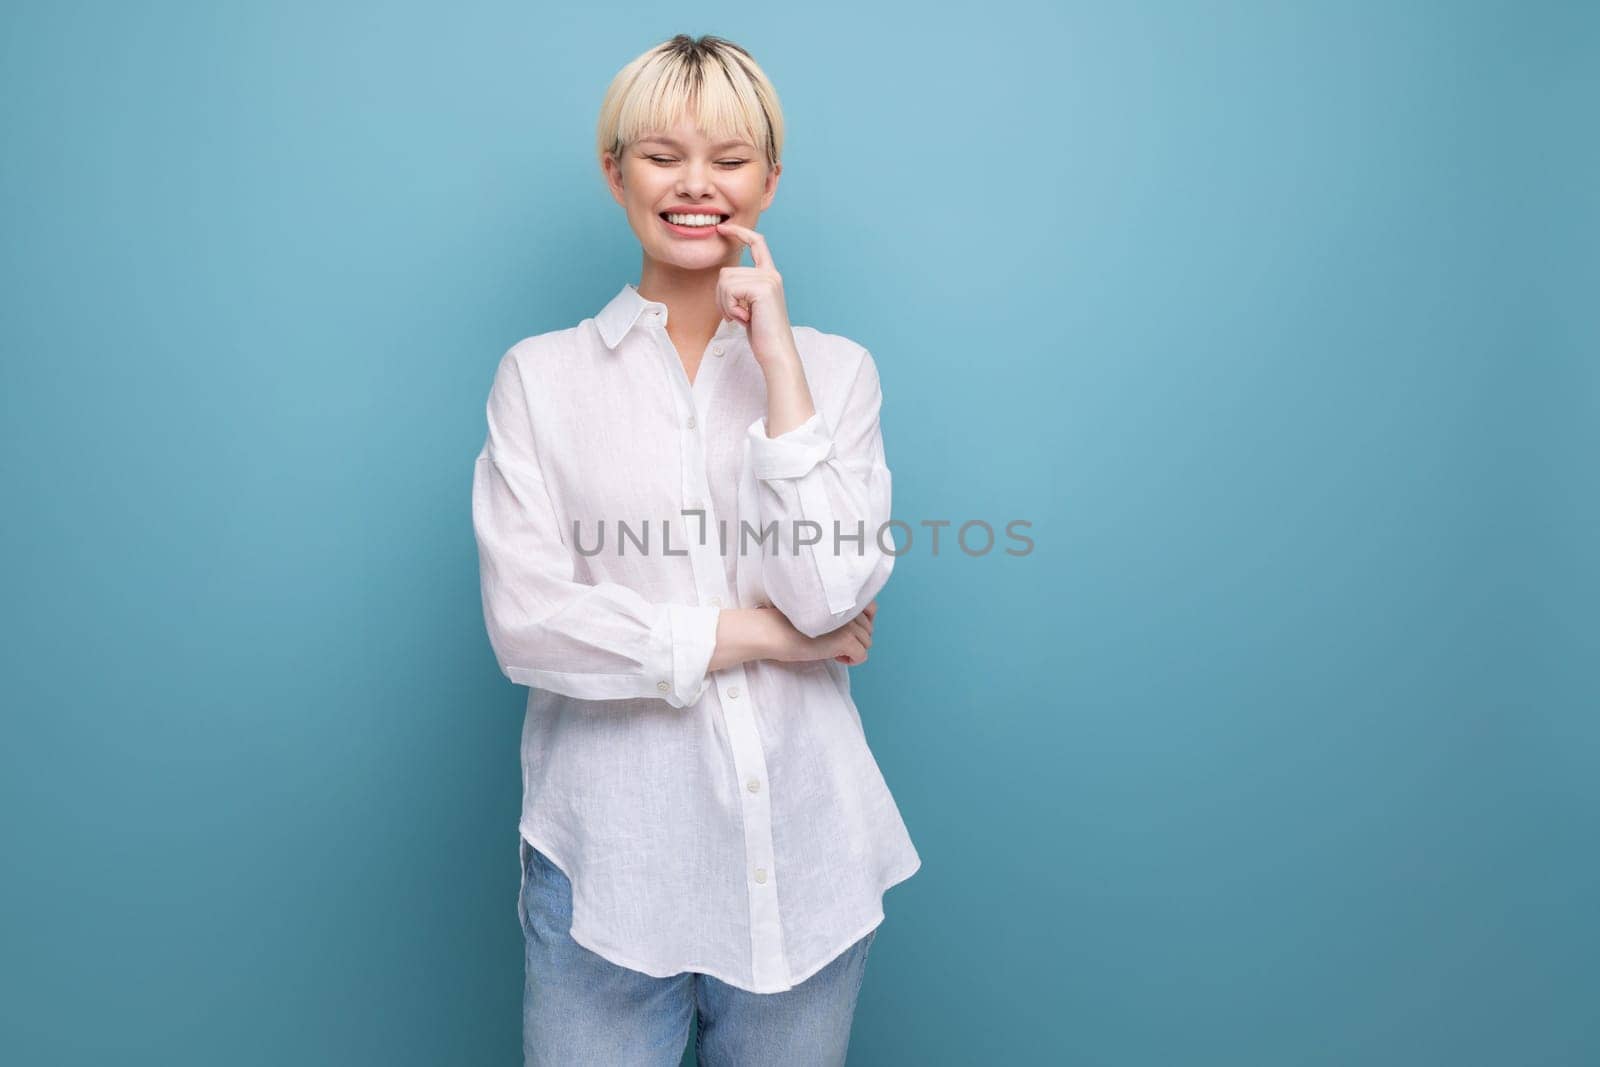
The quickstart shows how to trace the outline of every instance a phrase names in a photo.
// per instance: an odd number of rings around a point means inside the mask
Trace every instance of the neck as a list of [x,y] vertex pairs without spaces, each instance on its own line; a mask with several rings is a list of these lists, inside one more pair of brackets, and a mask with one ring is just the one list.
[[715,299],[721,266],[736,266],[739,260],[730,256],[730,262],[706,269],[686,270],[645,257],[641,268],[640,281],[635,287],[643,298],[666,305],[669,333],[682,336],[696,336],[710,338],[724,321]]

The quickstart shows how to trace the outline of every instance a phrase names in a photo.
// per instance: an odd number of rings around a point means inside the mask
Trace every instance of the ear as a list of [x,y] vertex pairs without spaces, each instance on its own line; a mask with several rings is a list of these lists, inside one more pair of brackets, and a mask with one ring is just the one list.
[[610,153],[603,153],[601,161],[601,167],[614,200],[620,205],[625,206],[622,166],[618,160]]
[[782,169],[782,163],[778,162],[773,164],[769,169],[766,179],[760,209],[764,213],[770,206],[773,201]]

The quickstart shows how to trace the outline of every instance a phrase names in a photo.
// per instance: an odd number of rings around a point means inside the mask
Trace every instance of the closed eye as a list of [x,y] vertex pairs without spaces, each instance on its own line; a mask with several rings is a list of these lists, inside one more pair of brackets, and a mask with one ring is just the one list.
[[[726,159],[717,161],[717,165],[732,169],[745,165],[750,160],[742,159]],[[645,157],[659,165],[669,165],[676,162],[675,158],[655,155]]]

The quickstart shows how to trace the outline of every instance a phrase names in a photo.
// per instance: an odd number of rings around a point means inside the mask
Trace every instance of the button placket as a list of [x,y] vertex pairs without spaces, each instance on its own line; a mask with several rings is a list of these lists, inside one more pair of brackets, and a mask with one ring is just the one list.
[[[775,864],[769,792],[759,788],[759,782],[766,780],[767,770],[748,700],[736,699],[724,703],[725,719],[735,756],[736,773],[746,779],[747,798],[741,809],[749,875],[747,879],[752,953],[752,978],[761,987],[782,987],[790,984],[789,968],[783,944],[779,904],[774,876]],[[757,789],[750,790],[748,782],[757,782]]]
[[[760,987],[786,987],[791,985],[777,895],[770,791],[760,787],[769,778],[743,665],[737,665],[714,673],[734,764],[734,780],[746,782],[747,795],[740,809],[746,857],[753,981]],[[680,364],[672,378],[691,413],[682,420],[683,506],[703,514],[681,516],[687,535],[689,557],[700,602],[720,606],[729,592],[722,559],[711,536],[717,525],[708,484],[702,438],[692,430],[698,425],[699,402],[709,396],[711,379],[706,379],[704,362],[691,385]],[[658,349],[665,358],[677,360],[677,354],[663,330],[657,330]],[[711,347],[729,346],[720,329]],[[703,521],[707,535],[704,544],[696,534]]]

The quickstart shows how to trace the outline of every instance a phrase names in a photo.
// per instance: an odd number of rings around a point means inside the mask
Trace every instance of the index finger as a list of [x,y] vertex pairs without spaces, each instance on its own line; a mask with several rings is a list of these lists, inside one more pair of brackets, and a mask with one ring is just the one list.
[[731,231],[732,235],[750,247],[753,265],[759,268],[776,269],[763,236],[758,232],[738,224],[724,222],[717,225],[720,231]]

